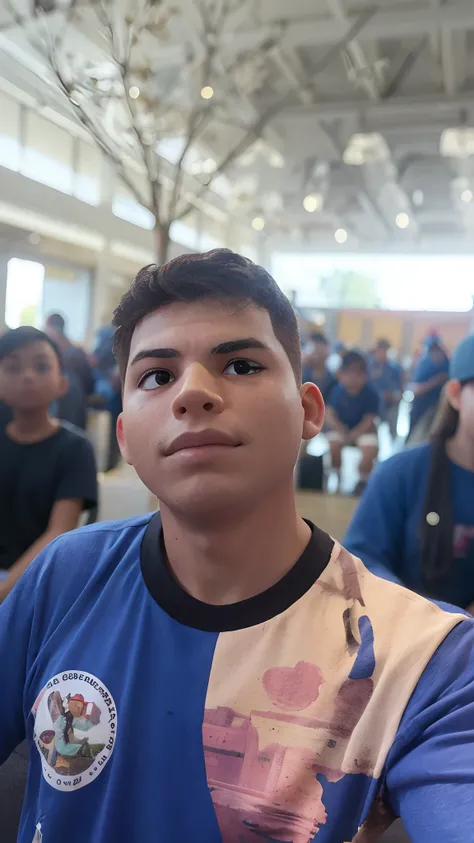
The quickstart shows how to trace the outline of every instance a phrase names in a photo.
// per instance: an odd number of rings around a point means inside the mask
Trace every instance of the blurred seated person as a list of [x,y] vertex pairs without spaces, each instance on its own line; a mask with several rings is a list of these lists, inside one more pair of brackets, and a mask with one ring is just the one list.
[[45,328],[46,332],[56,345],[61,353],[64,370],[69,382],[69,386],[65,394],[59,399],[55,414],[59,418],[85,430],[87,425],[87,412],[88,396],[94,392],[94,379],[92,370],[85,351],[72,343],[66,334],[66,324],[64,318],[57,312],[48,317]]
[[451,362],[450,376],[429,442],[406,450],[379,465],[371,478],[346,535],[345,546],[353,553],[364,558],[365,565],[376,575],[403,585],[415,591],[466,608],[474,614],[474,335],[469,335],[458,347]]
[[379,408],[381,419],[388,422],[391,436],[394,440],[397,435],[397,426],[399,406],[402,394],[402,380],[403,372],[401,366],[395,361],[389,358],[390,343],[384,339],[380,339],[369,358],[369,382],[378,394],[380,403]]
[[303,383],[310,382],[314,383],[319,389],[325,402],[327,401],[330,393],[333,388],[337,384],[337,380],[327,367],[327,361],[329,353],[329,343],[325,335],[320,332],[313,332],[310,336],[307,345],[307,350],[304,356],[302,376]]
[[82,510],[95,507],[97,502],[97,486],[95,460],[90,443],[80,432],[74,432],[49,415],[49,406],[67,390],[67,379],[63,374],[59,351],[47,335],[33,327],[22,327],[9,331],[0,338],[0,394],[12,413],[12,420],[0,429],[0,603],[4,599],[30,563],[44,547],[56,537],[77,527]]
[[379,399],[377,393],[368,383],[368,368],[365,356],[356,351],[349,351],[343,357],[338,373],[338,385],[331,391],[326,409],[326,419],[329,429],[328,438],[330,446],[332,468],[339,472],[342,460],[342,447],[347,446],[357,446],[361,452],[361,459],[359,467],[359,481],[353,493],[360,494],[366,483],[378,454],[378,437],[375,423],[379,413]]
[[413,372],[412,382],[407,388],[415,394],[411,405],[410,422],[410,428],[407,440],[413,444],[421,442],[426,440],[437,410],[443,387],[449,377],[449,359],[441,344],[440,337],[433,335],[426,338],[423,352]]

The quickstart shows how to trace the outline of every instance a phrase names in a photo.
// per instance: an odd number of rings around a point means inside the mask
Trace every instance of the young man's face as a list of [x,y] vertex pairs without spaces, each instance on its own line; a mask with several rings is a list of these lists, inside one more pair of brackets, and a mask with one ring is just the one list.
[[124,385],[123,412],[118,424],[118,434],[123,456],[136,470],[149,489],[170,509],[208,517],[230,507],[252,506],[278,488],[289,489],[302,436],[308,438],[319,432],[323,419],[323,403],[318,390],[311,383],[299,388],[287,355],[275,336],[268,312],[256,307],[206,301],[168,305],[144,318],[134,330]]
[[348,391],[356,394],[362,390],[367,380],[367,376],[365,368],[357,363],[349,366],[345,369],[341,369],[338,374],[339,379],[343,385]]
[[374,357],[377,363],[382,364],[386,362],[388,358],[388,350],[384,347],[377,347],[374,353]]
[[0,396],[13,410],[24,411],[30,411],[46,408],[54,401],[67,392],[67,379],[62,376],[58,358],[52,347],[45,341],[39,340],[9,353],[0,363]]

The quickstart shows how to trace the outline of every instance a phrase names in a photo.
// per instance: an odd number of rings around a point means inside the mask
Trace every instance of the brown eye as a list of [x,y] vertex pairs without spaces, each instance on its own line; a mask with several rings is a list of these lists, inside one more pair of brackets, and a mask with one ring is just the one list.
[[146,391],[150,391],[155,390],[160,387],[166,386],[174,380],[174,376],[168,370],[160,369],[156,369],[146,374],[140,382],[139,387]]

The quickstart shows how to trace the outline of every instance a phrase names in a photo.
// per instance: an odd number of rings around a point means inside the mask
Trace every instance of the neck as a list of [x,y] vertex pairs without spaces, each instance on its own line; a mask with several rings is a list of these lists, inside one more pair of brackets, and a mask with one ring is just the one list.
[[239,515],[235,508],[231,518],[226,522],[216,514],[215,523],[200,526],[177,516],[165,506],[160,506],[166,550],[170,567],[176,579],[184,590],[200,601],[215,605],[224,605],[241,601],[264,591],[281,579],[293,566],[309,542],[311,531],[308,525],[297,515],[292,484],[285,492],[268,496],[262,504]]
[[13,420],[9,424],[7,428],[8,433],[11,437],[19,442],[30,443],[44,439],[53,434],[59,426],[58,420],[50,418],[48,409],[43,409],[24,411],[15,411]]
[[470,471],[474,472],[474,444],[471,432],[464,429],[459,425],[454,437],[447,441],[446,446],[446,450],[449,457],[456,464]]

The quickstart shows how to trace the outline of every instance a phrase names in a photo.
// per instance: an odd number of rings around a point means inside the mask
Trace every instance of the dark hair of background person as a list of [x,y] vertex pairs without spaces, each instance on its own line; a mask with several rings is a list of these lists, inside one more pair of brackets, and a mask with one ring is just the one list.
[[[437,589],[437,581],[448,574],[453,564],[453,542],[454,520],[452,508],[450,477],[450,463],[446,448],[446,442],[456,434],[460,413],[450,404],[445,390],[430,433],[431,454],[427,486],[419,532],[421,543],[421,566],[423,586],[432,597],[441,596],[442,588]],[[429,524],[427,518],[430,513],[436,513],[439,517],[438,524]],[[462,388],[471,380],[461,382]]]
[[63,333],[65,332],[65,324],[66,326],[65,319],[58,313],[51,313],[47,318],[47,324],[56,329],[58,332]]
[[386,339],[382,338],[382,339],[377,340],[375,347],[377,349],[383,349],[388,350],[392,347],[391,346],[390,342]]
[[358,366],[366,372],[367,370],[367,360],[363,354],[354,350],[350,350],[352,351],[345,352],[342,359],[339,371],[344,371],[354,365]]
[[10,329],[0,336],[0,362],[9,354],[36,342],[45,342],[53,349],[58,359],[61,370],[63,372],[63,362],[61,354],[56,344],[47,334],[32,326],[21,326],[15,329]]
[[206,253],[186,254],[178,257],[161,266],[149,265],[139,271],[130,289],[122,298],[114,313],[113,324],[117,328],[114,338],[114,351],[123,379],[127,366],[133,332],[140,319],[166,305],[179,302],[195,302],[205,300],[225,301],[246,305],[252,303],[268,312],[275,335],[285,350],[294,372],[297,383],[301,385],[301,351],[298,325],[295,313],[289,301],[268,272],[248,259],[227,249],[215,249]]
[[310,340],[314,342],[315,343],[319,343],[328,346],[329,342],[325,334],[321,332],[317,331],[310,333]]

